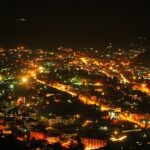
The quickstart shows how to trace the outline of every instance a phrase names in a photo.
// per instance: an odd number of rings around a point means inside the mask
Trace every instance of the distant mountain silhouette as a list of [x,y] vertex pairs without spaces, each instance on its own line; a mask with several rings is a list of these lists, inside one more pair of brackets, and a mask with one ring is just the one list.
[[150,50],[149,50],[144,53],[140,55],[139,56],[136,60],[136,62],[141,63],[145,66],[148,67],[150,67]]

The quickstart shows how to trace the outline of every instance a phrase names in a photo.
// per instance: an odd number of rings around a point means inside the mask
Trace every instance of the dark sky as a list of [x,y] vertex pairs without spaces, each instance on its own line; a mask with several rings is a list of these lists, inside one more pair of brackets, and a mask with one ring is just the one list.
[[[7,0],[4,2],[0,2],[0,47],[15,47],[19,45],[22,45],[33,48],[41,48],[56,47],[62,45],[69,47],[104,47],[102,46],[109,42],[112,42],[118,46],[123,46],[130,42],[140,35],[150,37],[150,8],[146,0],[96,0],[98,1],[91,0],[90,2],[81,0],[77,1],[69,0],[71,1],[59,0],[21,0],[17,1],[13,0]],[[28,20],[24,22],[16,21],[20,18],[25,18]]]

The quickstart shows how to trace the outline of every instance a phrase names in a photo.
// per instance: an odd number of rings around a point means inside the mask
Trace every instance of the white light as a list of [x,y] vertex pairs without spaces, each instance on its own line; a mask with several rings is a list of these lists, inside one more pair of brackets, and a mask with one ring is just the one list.
[[23,84],[24,82],[25,84],[28,80],[28,78],[24,77],[22,79]]

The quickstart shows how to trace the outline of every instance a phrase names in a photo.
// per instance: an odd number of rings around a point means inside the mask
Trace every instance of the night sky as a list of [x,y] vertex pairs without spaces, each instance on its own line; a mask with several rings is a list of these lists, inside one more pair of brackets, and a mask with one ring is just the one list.
[[[98,1],[91,0],[91,2],[85,1],[63,1],[63,2],[51,0],[42,0],[38,1],[30,0],[22,0],[18,1],[10,0],[5,1],[0,3],[0,47],[15,47],[21,45],[28,47],[35,48],[44,48],[57,47],[62,45],[66,47],[75,47],[79,48],[86,47],[103,47],[106,43],[111,42],[118,46],[126,46],[130,42],[131,42],[138,36],[143,36],[150,37],[150,11],[148,3],[144,0],[139,1],[137,0],[122,0],[118,1],[114,0],[111,2],[107,0],[96,0]],[[26,18],[26,21],[18,21],[19,18]]]

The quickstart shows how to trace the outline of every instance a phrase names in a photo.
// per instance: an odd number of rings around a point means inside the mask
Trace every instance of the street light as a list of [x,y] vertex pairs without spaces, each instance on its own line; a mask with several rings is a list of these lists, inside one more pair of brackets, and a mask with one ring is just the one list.
[[42,73],[44,72],[45,68],[41,66],[39,68],[39,72]]
[[28,78],[26,77],[22,77],[21,81],[23,82],[21,83],[27,83],[28,82]]
[[3,78],[0,74],[0,80],[1,82]]

